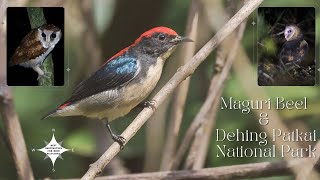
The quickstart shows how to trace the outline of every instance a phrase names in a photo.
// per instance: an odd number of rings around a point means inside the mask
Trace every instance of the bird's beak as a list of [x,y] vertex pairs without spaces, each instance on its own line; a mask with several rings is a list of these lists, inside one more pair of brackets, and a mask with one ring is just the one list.
[[171,42],[176,44],[184,42],[195,42],[191,39],[186,37],[183,37],[178,35],[173,39],[172,38]]

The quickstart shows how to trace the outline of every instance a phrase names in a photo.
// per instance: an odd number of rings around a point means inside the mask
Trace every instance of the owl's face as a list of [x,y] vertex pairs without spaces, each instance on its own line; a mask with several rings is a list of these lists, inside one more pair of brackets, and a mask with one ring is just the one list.
[[292,26],[288,26],[285,28],[284,35],[286,40],[288,41],[293,40],[300,36],[301,31],[299,30],[301,29],[296,26],[290,25]]
[[48,48],[52,47],[53,48],[59,41],[62,35],[61,30],[57,27],[51,24],[47,25],[45,25],[38,28],[38,39],[39,39],[41,43],[44,48]]

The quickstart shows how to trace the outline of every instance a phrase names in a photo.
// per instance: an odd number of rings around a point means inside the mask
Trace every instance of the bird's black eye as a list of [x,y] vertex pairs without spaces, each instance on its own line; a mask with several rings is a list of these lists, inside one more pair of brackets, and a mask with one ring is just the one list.
[[158,39],[161,41],[165,40],[165,38],[166,38],[164,34],[159,34]]
[[51,35],[52,40],[53,39],[56,38],[56,34],[54,33],[52,34]]
[[289,31],[288,29],[288,33],[291,33],[292,32],[291,28]]
[[47,34],[43,33],[40,35],[44,38],[47,36],[45,35]]

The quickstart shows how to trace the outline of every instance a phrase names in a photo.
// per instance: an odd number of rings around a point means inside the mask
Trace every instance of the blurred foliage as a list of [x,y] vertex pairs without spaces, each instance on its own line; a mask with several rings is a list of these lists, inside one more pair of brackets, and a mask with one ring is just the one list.
[[[48,177],[55,178],[72,178],[81,177],[86,171],[89,165],[100,156],[97,149],[97,143],[94,120],[89,121],[82,117],[62,118],[52,118],[44,120],[40,120],[42,116],[60,104],[71,94],[72,90],[79,80],[84,79],[81,69],[93,60],[84,60],[78,59],[81,52],[79,39],[66,39],[66,44],[71,70],[68,82],[69,86],[48,88],[22,87],[14,87],[15,103],[18,111],[32,166],[36,179]],[[185,25],[190,1],[180,0],[172,1],[168,0],[160,1],[141,0],[129,1],[123,0],[106,2],[101,0],[95,0],[94,11],[94,20],[101,37],[98,42],[102,47],[103,61],[134,41],[141,33],[152,27],[161,25],[171,27],[181,34],[185,33]],[[299,111],[279,111],[286,124],[290,125],[294,122],[302,122],[306,129],[315,129],[320,130],[319,121],[320,95],[318,87],[257,87],[266,91],[272,100],[279,95],[293,100],[307,97],[309,109],[303,112]],[[199,110],[206,97],[208,86],[213,73],[215,53],[212,53],[204,63],[196,70],[191,79],[191,84],[184,116],[181,135],[183,134]],[[244,115],[239,111],[219,111],[216,127],[228,131],[247,130],[259,132],[260,128],[257,119],[254,114]],[[145,150],[145,125],[118,155],[124,161],[124,165],[132,172],[141,172],[143,166]],[[62,155],[64,160],[58,159],[55,166],[56,172],[51,172],[52,166],[51,161],[43,160],[44,154],[30,151],[34,148],[43,148],[44,141],[50,141],[52,134],[54,128],[57,141],[64,141],[63,145],[67,148],[74,148],[75,153],[67,152]],[[212,136],[206,167],[229,165],[278,160],[279,159],[247,158],[216,158],[217,149],[216,145],[222,143],[215,140],[215,129]],[[257,71],[257,40],[263,36],[250,22],[258,20],[255,12],[249,19],[242,44],[252,61],[252,71]],[[257,82],[257,77],[242,77],[231,73],[230,77],[226,84],[223,96],[241,100],[248,99],[239,83],[239,78],[245,78],[249,81]],[[1,179],[16,179],[14,165],[7,148],[3,142],[0,146],[1,158],[0,164],[1,174]],[[265,0],[262,6],[316,6],[317,0]],[[116,132],[122,132],[141,109],[137,108],[127,116],[111,123]],[[176,70],[175,53],[168,61],[161,80],[165,82]],[[265,42],[267,53],[276,54],[275,42],[267,38]],[[256,143],[238,143],[225,141],[223,144],[232,147],[242,145],[246,147],[257,147]],[[320,34],[320,17],[319,8],[316,10],[316,35]],[[277,178],[260,178],[264,179],[277,179],[281,180],[294,179],[290,177],[279,177]],[[70,35],[71,29],[66,29],[66,36]],[[316,49],[319,49],[319,42],[315,41]],[[296,116],[286,115],[292,113]],[[107,141],[109,136],[105,133]],[[199,40],[204,35],[200,34]],[[71,19],[65,19],[67,23]],[[169,108],[168,117],[170,112]]]
[[93,3],[93,16],[94,22],[99,33],[100,34],[104,33],[108,27],[113,17],[115,6],[116,3],[115,0],[107,0],[109,1],[103,0],[94,0]]

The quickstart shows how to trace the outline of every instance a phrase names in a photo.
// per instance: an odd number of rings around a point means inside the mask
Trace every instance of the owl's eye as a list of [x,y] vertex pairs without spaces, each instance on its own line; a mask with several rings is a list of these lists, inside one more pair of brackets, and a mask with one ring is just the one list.
[[290,29],[289,28],[288,33],[292,33],[292,30]]
[[45,35],[47,34],[43,33],[40,35],[44,38],[47,36]]
[[159,34],[158,39],[161,41],[165,40],[165,38],[166,38],[164,34]]
[[56,38],[56,34],[54,33],[52,34],[51,34],[50,38],[51,36],[51,40],[52,39]]

